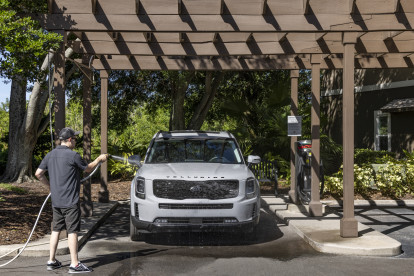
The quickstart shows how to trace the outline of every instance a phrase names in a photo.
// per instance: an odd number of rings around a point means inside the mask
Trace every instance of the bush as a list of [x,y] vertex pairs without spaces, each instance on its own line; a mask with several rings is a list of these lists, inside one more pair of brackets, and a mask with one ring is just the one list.
[[[374,178],[374,173],[373,168],[367,165],[363,166],[359,166],[356,164],[354,164],[354,189],[356,193],[362,194],[366,194],[372,190],[372,181]],[[340,170],[336,173],[330,176],[324,176],[325,184],[325,190],[331,192],[329,193],[341,195],[343,194],[343,166],[341,166]]]
[[396,161],[388,161],[385,166],[380,167],[376,175],[376,184],[382,194],[387,195],[394,197],[400,197],[406,194],[410,190],[407,181],[407,173],[406,175],[407,166]]
[[385,163],[388,161],[395,159],[396,155],[395,153],[386,151],[376,151],[369,149],[355,149],[355,154],[354,156],[355,164],[361,165],[366,164],[378,164]]

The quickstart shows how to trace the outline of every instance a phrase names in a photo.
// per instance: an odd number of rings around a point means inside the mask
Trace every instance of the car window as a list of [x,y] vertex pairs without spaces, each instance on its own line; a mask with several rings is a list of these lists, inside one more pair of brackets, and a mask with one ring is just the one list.
[[167,140],[158,140],[154,142],[148,156],[147,163],[160,163],[195,162],[219,163],[238,164],[243,163],[237,145],[233,139],[169,139]]

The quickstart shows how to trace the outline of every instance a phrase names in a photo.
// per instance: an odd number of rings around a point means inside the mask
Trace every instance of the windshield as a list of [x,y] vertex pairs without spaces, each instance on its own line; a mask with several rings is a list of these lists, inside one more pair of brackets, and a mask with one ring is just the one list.
[[242,159],[240,153],[234,140],[232,139],[165,139],[161,140],[156,140],[152,146],[147,159],[147,163],[172,163],[195,162],[220,163],[235,164],[242,164]]

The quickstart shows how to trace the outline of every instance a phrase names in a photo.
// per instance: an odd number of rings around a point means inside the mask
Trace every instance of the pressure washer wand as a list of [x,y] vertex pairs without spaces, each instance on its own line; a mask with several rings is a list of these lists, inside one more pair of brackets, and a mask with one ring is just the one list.
[[127,158],[122,157],[108,154],[108,157],[117,161],[126,162],[128,161]]

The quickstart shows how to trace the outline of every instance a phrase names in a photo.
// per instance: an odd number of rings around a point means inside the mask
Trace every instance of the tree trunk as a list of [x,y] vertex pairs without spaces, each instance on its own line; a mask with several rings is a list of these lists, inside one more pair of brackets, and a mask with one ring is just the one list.
[[205,88],[205,92],[193,115],[191,120],[187,128],[189,130],[200,130],[207,114],[212,104],[219,86],[222,81],[224,76],[224,72],[219,72],[213,81],[213,72],[210,71],[206,73]]
[[[9,129],[8,158],[5,172],[0,178],[0,182],[15,182],[19,183],[31,180],[33,176],[32,168],[33,152],[35,146],[38,138],[46,128],[49,122],[49,116],[44,114],[49,95],[48,90],[41,87],[46,80],[38,80],[34,85],[28,104],[26,109],[26,91],[27,81],[17,76],[12,82],[9,111],[10,120],[9,123]],[[41,71],[46,71],[53,60],[54,54],[49,52],[42,65]],[[73,54],[73,48],[68,48],[64,54],[67,58]]]
[[185,117],[184,108],[185,94],[192,79],[196,74],[193,72],[189,72],[187,73],[179,73],[176,79],[172,83],[171,87],[172,93],[172,107],[170,119],[170,130],[185,130]]

